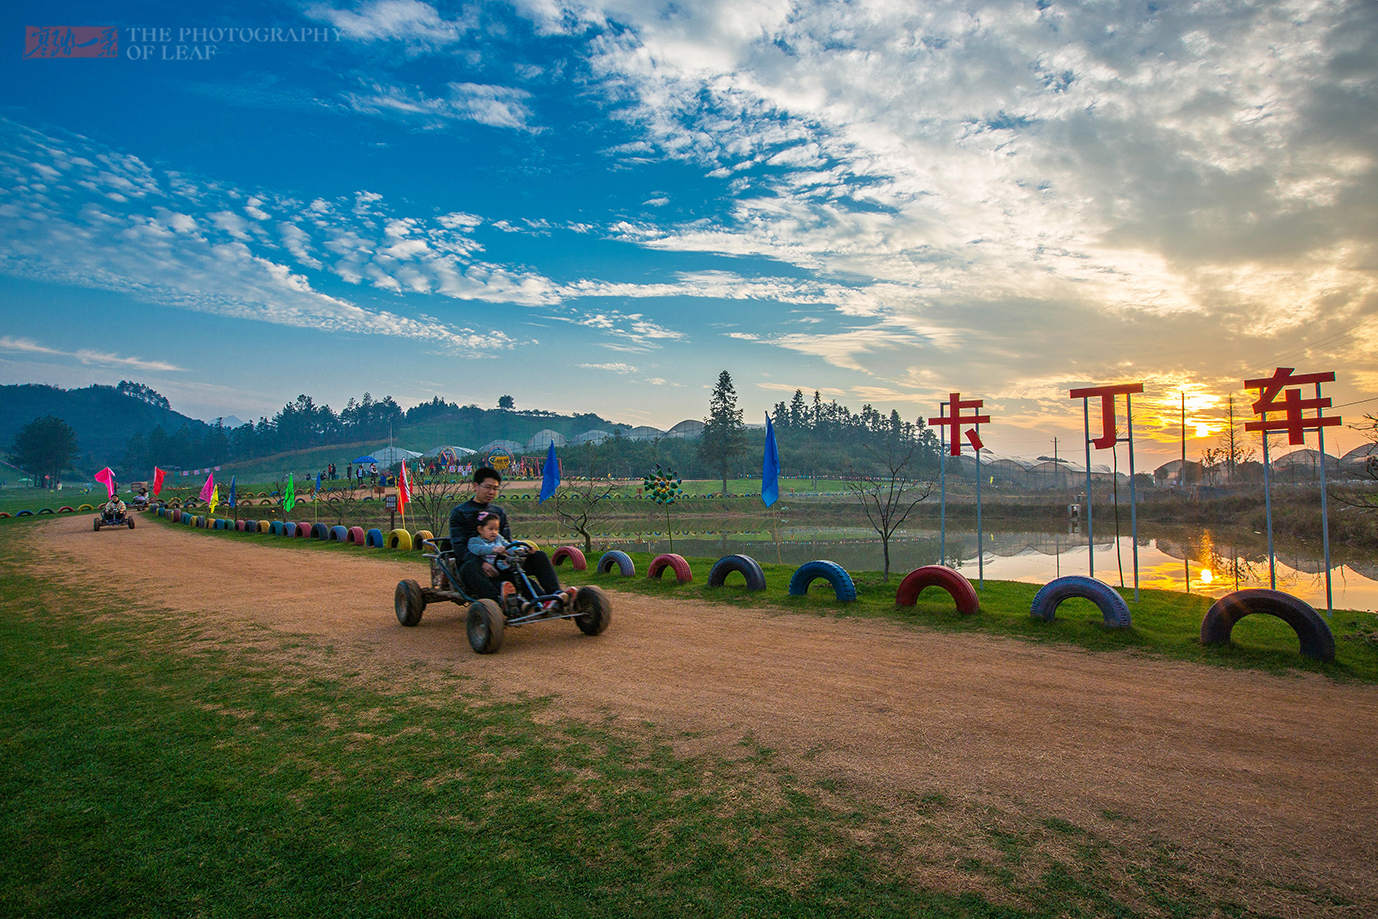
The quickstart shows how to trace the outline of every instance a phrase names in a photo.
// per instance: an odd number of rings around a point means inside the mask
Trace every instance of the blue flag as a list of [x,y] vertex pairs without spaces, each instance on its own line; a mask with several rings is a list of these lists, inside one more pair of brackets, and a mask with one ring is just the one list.
[[322,473],[318,472],[315,484],[315,492],[318,493],[320,492],[322,485]]
[[780,463],[777,444],[770,416],[767,412],[766,417],[767,421],[766,438],[764,452],[761,495],[767,507],[772,505],[779,499],[779,483]]
[[553,440],[549,446],[543,473],[542,487],[539,496],[539,503],[552,496],[556,491],[560,483],[560,474],[558,461],[555,452]]
[[236,478],[232,474],[232,480],[228,495],[227,505],[232,508],[236,507]]

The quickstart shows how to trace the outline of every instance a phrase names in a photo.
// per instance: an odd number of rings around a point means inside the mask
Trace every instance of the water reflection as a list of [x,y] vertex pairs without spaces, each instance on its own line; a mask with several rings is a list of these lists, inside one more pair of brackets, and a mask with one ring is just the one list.
[[[1168,589],[1218,597],[1238,589],[1270,586],[1265,537],[1248,531],[1195,529],[1146,535],[1142,526],[1138,548],[1141,588]],[[748,554],[762,562],[795,565],[814,559],[830,559],[852,572],[879,571],[883,565],[880,543],[870,528],[849,526],[763,527],[758,523],[738,523],[735,531],[725,528],[711,535],[675,533],[672,550],[686,556],[714,557],[734,553]],[[1012,531],[984,533],[981,558],[986,578],[1041,583],[1066,575],[1089,573],[1087,539],[1073,527],[1067,532]],[[1332,556],[1333,597],[1336,609],[1378,610],[1378,565],[1370,555],[1339,552]],[[1277,554],[1277,587],[1323,609],[1326,597],[1322,558],[1307,551],[1279,547]],[[1133,588],[1133,544],[1130,537],[1097,532],[1094,545],[1095,576],[1108,583]],[[905,531],[891,539],[891,575],[902,575],[918,566],[939,563],[941,544],[938,530]],[[978,563],[976,533],[956,531],[949,525],[946,540],[946,563],[977,580]],[[608,548],[654,553],[671,551],[669,536],[650,529],[639,533],[612,534],[598,539],[598,551]],[[532,536],[548,541],[558,538],[553,531]]]

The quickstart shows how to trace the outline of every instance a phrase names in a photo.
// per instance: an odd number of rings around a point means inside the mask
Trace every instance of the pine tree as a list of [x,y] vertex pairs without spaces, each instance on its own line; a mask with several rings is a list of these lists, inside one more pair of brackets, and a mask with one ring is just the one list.
[[727,493],[727,481],[731,461],[746,450],[746,438],[742,411],[737,408],[737,398],[730,374],[725,369],[720,374],[710,400],[710,415],[706,418],[698,453],[699,459],[718,471],[722,479],[723,492]]

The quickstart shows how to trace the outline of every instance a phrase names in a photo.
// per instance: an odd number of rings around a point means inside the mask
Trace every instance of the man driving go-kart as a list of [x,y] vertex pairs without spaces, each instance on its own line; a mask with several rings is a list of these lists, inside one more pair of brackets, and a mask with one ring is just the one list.
[[[471,499],[455,507],[450,516],[450,544],[455,554],[462,588],[473,598],[494,600],[502,608],[504,602],[501,584],[505,579],[494,562],[494,556],[476,555],[470,551],[470,540],[478,535],[480,524],[495,515],[498,520],[498,532],[505,541],[510,543],[512,538],[505,511],[493,503],[500,491],[502,479],[498,471],[489,467],[480,467],[474,474],[475,493]],[[510,559],[536,581],[545,596],[561,593],[559,579],[546,553],[530,549],[519,556],[514,553]]]

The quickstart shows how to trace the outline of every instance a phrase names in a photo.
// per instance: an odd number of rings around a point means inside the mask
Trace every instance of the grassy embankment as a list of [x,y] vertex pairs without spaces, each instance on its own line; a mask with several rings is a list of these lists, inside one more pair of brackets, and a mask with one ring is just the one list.
[[[735,755],[682,755],[651,725],[633,729],[550,718],[542,701],[496,701],[479,684],[438,666],[402,665],[364,673],[323,638],[213,630],[150,602],[120,601],[32,577],[26,535],[39,521],[10,521],[0,529],[0,754],[0,914],[34,916],[696,916],[1041,917],[1242,915],[1226,866],[1193,863],[1150,834],[1106,834],[1034,813],[957,804],[937,790],[879,809],[828,783],[799,780],[774,755],[745,739]],[[763,597],[727,587],[717,598],[836,615],[823,598],[779,598],[779,571],[767,570],[772,589]],[[903,615],[932,627],[953,627],[955,616],[939,602]],[[1291,894],[1319,909],[1337,904],[1330,892],[1294,885]],[[848,614],[896,615],[868,591]],[[912,881],[915,870],[945,879],[960,896],[927,889]],[[617,588],[702,593],[703,588],[626,581]],[[978,619],[997,621],[1007,599],[993,591]],[[1064,639],[1094,636],[1069,614]],[[275,541],[299,551],[357,551]],[[1092,644],[1114,648],[1116,639],[1096,634]],[[1243,652],[1266,665],[1271,652]]]

